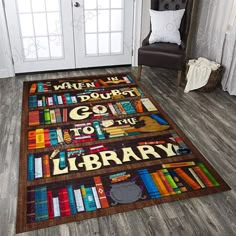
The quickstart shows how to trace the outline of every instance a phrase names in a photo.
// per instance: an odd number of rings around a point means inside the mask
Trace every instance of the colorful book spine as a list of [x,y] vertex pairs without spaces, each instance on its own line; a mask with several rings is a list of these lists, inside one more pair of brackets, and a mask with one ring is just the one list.
[[162,164],[162,168],[169,169],[167,168],[172,168],[185,167],[194,166],[196,165],[194,161],[191,161],[187,162],[178,162],[174,163]]
[[136,100],[134,103],[135,108],[138,113],[142,113],[143,112],[143,108],[141,100]]
[[77,99],[76,96],[71,96],[71,100],[73,104],[76,104],[77,103]]
[[50,110],[50,116],[51,122],[52,124],[56,123],[56,117],[55,110],[51,109],[53,110]]
[[44,125],[44,112],[45,111],[41,110],[40,109],[39,114],[40,125]]
[[51,146],[55,146],[58,145],[57,131],[54,129],[50,129],[49,133],[50,135],[50,144]]
[[48,212],[48,207],[47,194],[47,190],[46,186],[41,186],[43,187],[39,187],[35,188],[35,220],[37,221],[48,220],[49,217]]
[[169,196],[170,194],[166,188],[164,184],[161,179],[157,173],[151,173],[151,176],[158,189],[161,194],[161,196]]
[[170,174],[167,169],[162,169],[162,171],[165,177],[173,189],[176,194],[182,193],[181,192],[175,182]]
[[50,155],[47,154],[43,155],[43,174],[44,178],[49,178],[51,176],[50,171],[50,169],[49,156]]
[[199,163],[197,164],[203,172],[208,178],[212,183],[214,186],[219,186],[220,185],[216,180],[211,174],[208,170],[203,163]]
[[96,204],[96,208],[99,209],[101,208],[101,206],[98,195],[96,188],[97,187],[93,187],[91,188],[92,190],[93,196]]
[[152,118],[158,122],[159,124],[164,125],[168,125],[168,122],[158,115],[156,114],[152,114],[150,115],[151,117]]
[[76,214],[77,212],[76,208],[76,204],[74,196],[74,193],[72,185],[68,185],[67,188],[69,198],[69,202],[70,206],[71,214]]
[[83,200],[82,196],[81,191],[80,189],[75,189],[77,190],[74,190],[75,201],[76,201],[77,212],[80,212],[85,211]]
[[54,217],[53,201],[52,191],[50,190],[48,190],[47,193],[48,208],[48,211],[49,219],[53,219]]
[[29,150],[36,149],[36,131],[34,130],[30,131],[28,133],[28,148]]
[[62,118],[61,113],[59,108],[57,108],[56,110],[55,108],[56,121],[57,123],[61,123],[62,122]]
[[29,108],[37,108],[38,105],[37,100],[37,96],[36,95],[33,95],[29,96],[29,99],[28,104]]
[[35,179],[40,178],[44,177],[43,176],[42,163],[42,158],[40,157],[36,157],[38,158],[34,158],[35,170]]
[[173,190],[173,189],[170,184],[167,180],[165,176],[162,171],[163,170],[157,170],[157,173],[161,179],[166,188],[170,195],[173,195],[177,193]]
[[111,104],[113,103],[108,103],[108,106],[113,115],[116,116],[118,115],[113,105]]
[[45,124],[51,124],[51,120],[50,111],[49,109],[44,109],[44,120]]
[[120,102],[117,102],[116,104],[122,115],[126,115],[127,114],[125,110]]
[[29,111],[28,115],[29,125],[30,126],[35,126],[40,125],[39,115],[39,111]]
[[188,184],[188,185],[194,190],[200,189],[201,188],[199,184],[194,181],[187,173],[184,173],[186,172],[182,170],[184,169],[178,168],[173,170]]
[[61,213],[60,215],[60,209],[59,198],[58,197],[54,197],[53,200],[53,205],[54,217],[60,217]]
[[100,122],[93,122],[93,125],[94,127],[99,140],[104,140],[105,139],[105,135],[104,135],[101,127],[99,123]]
[[63,122],[67,122],[68,118],[68,114],[67,116],[68,112],[67,114],[67,108],[63,108]]
[[194,168],[188,168],[189,171],[198,183],[201,187],[201,188],[205,188],[206,187],[202,181],[193,169]]
[[126,113],[130,115],[131,114],[136,114],[136,111],[130,101],[121,101],[120,103],[124,109]]
[[58,195],[60,208],[60,212],[61,216],[67,216],[71,215],[69,200],[69,198],[68,193],[66,188],[62,188],[64,189],[59,189],[58,191]]
[[34,167],[34,154],[28,154],[27,169],[27,178],[29,181],[34,180],[34,176],[35,172]]
[[149,194],[150,198],[160,198],[161,196],[161,195],[154,182],[152,179],[152,178],[147,169],[141,169],[143,170],[138,170],[138,173],[142,180]]
[[95,185],[98,195],[102,208],[108,208],[109,206],[108,202],[104,189],[101,179],[101,177],[100,176],[97,176],[93,177]]
[[44,129],[44,143],[45,147],[50,147],[51,146],[50,143],[50,133],[49,129]]
[[48,106],[53,106],[54,105],[53,98],[54,97],[47,97],[46,102]]
[[44,137],[44,129],[36,129],[36,148],[45,148]]
[[199,166],[197,166],[193,167],[193,168],[196,173],[201,179],[207,187],[212,187],[214,186],[202,170],[201,170]]
[[59,168],[62,169],[66,168],[66,155],[64,151],[61,151],[59,154]]
[[174,180],[176,184],[182,193],[191,190],[191,188],[186,184],[185,183],[174,171],[170,170],[169,172],[172,177]]
[[37,85],[37,92],[44,92],[44,89],[43,82],[38,82]]
[[31,223],[35,222],[35,192],[34,188],[29,188],[27,191],[27,201],[26,203],[27,207],[26,211],[27,217],[27,223]]
[[59,144],[60,144],[64,143],[63,134],[61,128],[57,128],[56,130],[57,134],[57,139]]
[[157,111],[157,109],[154,105],[150,100],[149,98],[142,98],[141,101],[144,106],[147,110],[147,111],[152,112],[153,111]]
[[62,96],[60,95],[57,96],[58,102],[58,104],[61,105],[63,104]]
[[56,94],[53,94],[53,100],[55,105],[58,105],[58,99]]
[[37,88],[37,84],[35,83],[33,83],[30,88],[29,93],[35,93]]
[[66,100],[66,104],[72,104],[72,102],[71,97],[69,93],[66,93],[65,96]]
[[46,107],[47,103],[46,105],[46,97],[44,96],[42,96],[42,106],[45,107]]
[[83,184],[81,187],[82,196],[84,201],[86,211],[88,212],[90,211],[94,211],[98,208],[96,208],[96,204],[93,196],[92,189],[90,188],[85,188],[85,187]]

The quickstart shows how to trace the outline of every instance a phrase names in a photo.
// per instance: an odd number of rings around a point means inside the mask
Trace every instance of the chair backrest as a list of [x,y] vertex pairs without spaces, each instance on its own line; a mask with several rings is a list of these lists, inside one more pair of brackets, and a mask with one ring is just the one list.
[[187,41],[187,39],[189,31],[191,19],[193,4],[193,0],[151,0],[151,9],[160,11],[169,10],[178,10],[186,8],[185,9],[185,13],[182,20],[180,28],[180,30],[181,38],[186,47]]

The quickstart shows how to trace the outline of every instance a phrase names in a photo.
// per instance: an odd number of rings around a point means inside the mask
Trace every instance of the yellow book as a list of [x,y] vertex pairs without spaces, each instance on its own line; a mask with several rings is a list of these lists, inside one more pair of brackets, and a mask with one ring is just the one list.
[[44,133],[44,129],[36,129],[36,148],[45,148],[45,144]]

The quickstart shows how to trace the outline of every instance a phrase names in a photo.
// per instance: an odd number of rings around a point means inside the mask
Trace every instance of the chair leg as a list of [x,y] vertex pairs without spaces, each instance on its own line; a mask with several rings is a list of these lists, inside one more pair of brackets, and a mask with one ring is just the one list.
[[180,86],[182,77],[182,70],[179,70],[178,73],[177,82],[177,86]]
[[138,74],[137,79],[140,80],[141,79],[142,65],[138,65]]

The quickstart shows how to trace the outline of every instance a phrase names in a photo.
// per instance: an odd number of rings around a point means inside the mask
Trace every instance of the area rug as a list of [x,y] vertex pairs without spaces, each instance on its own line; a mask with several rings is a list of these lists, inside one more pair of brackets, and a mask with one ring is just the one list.
[[22,113],[20,164],[16,232],[23,232],[47,227],[136,209],[163,203],[221,192],[231,189],[187,138],[145,89],[139,84],[131,73],[123,73],[92,76],[67,78],[50,80],[24,82]]

